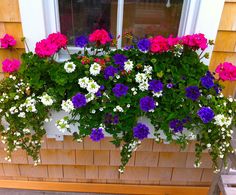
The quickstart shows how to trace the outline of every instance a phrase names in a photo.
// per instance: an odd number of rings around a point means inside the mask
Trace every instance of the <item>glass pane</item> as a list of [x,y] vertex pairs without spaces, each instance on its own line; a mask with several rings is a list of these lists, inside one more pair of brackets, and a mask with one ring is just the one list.
[[99,28],[103,28],[115,35],[116,31],[117,9],[117,0],[58,0],[59,4],[60,22],[61,33],[67,35],[70,45],[74,45],[74,37],[81,35],[88,35],[94,30]]
[[171,34],[175,36],[178,34],[178,31],[181,14],[183,2],[183,0],[125,0],[124,9],[123,34],[130,32],[139,37],[143,37],[145,35],[158,35],[168,36]]

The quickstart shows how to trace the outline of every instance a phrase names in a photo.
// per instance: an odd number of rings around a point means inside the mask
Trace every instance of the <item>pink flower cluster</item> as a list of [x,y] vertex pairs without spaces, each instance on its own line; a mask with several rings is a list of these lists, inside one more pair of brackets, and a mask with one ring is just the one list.
[[229,81],[235,81],[236,79],[236,65],[235,67],[232,63],[226,62],[225,61],[222,65],[222,63],[218,65],[215,71],[215,72],[219,74],[219,78],[224,81],[228,80]]
[[3,38],[0,39],[1,47],[3,48],[7,48],[12,47],[16,45],[16,41],[13,36],[6,34],[5,34]]
[[12,72],[17,71],[20,67],[20,61],[16,59],[11,60],[9,59],[5,59],[2,63],[2,68],[3,72],[11,73]]
[[184,45],[186,45],[197,49],[201,48],[199,49],[205,50],[207,47],[207,40],[204,35],[205,34],[197,33],[199,34],[187,35],[182,37],[181,39],[181,43]]
[[36,43],[35,53],[40,57],[44,58],[45,57],[50,57],[52,56],[58,51],[62,48],[66,48],[67,44],[68,41],[66,36],[60,33],[52,33],[45,39],[41,40],[41,41]]
[[149,39],[151,44],[150,51],[154,53],[160,53],[165,52],[169,50],[174,46],[178,44],[185,45],[190,47],[194,49],[199,49],[205,50],[207,47],[207,40],[204,35],[199,33],[199,34],[188,35],[181,37],[175,37],[171,36],[167,38],[166,38],[162,36],[157,36]]
[[98,29],[96,30],[92,33],[89,36],[89,41],[92,42],[98,42],[100,44],[105,45],[107,43],[111,42],[112,40],[109,35],[109,34],[106,30],[102,29]]

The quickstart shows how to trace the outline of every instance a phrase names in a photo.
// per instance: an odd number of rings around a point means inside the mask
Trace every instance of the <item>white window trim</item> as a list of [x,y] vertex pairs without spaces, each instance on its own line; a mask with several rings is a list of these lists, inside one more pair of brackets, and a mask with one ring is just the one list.
[[[55,0],[19,0],[19,4],[22,24],[24,37],[25,37],[30,51],[34,51],[35,46],[36,42],[47,37],[47,35],[53,32],[58,32],[60,28],[59,23],[59,17],[57,1]],[[179,35],[198,33],[204,33],[208,39],[215,40],[224,4],[224,0],[217,0],[217,2],[214,0],[185,0],[183,9],[181,17]],[[121,25],[117,25],[117,31],[120,35],[122,29],[118,26],[122,26],[123,22],[121,18],[117,22]],[[213,46],[210,46],[207,50],[211,56],[213,50]],[[118,13],[118,18],[123,12],[122,6],[117,6],[121,9]],[[211,58],[204,60],[204,63],[209,64]],[[120,1],[124,3],[124,0]]]

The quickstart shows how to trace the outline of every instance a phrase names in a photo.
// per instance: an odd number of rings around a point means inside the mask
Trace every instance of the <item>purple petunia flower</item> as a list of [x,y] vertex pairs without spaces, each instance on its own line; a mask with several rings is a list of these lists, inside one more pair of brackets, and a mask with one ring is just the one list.
[[95,94],[97,97],[101,97],[102,96],[102,92],[105,88],[102,84],[99,89]]
[[118,73],[118,69],[112,66],[109,66],[105,68],[104,73],[104,78],[108,80],[110,77],[114,77],[115,74]]
[[81,48],[85,47],[88,43],[88,38],[87,37],[82,35],[83,36],[76,37],[75,42],[74,42],[76,47],[80,47]]
[[97,142],[104,138],[103,128],[100,128],[96,129],[98,128],[93,128],[91,132],[90,137],[93,141]]
[[208,71],[207,70],[206,76],[205,76],[201,78],[201,82],[202,86],[208,89],[212,88],[213,86],[214,88],[214,78],[212,74]]
[[156,102],[155,101],[152,97],[146,96],[140,99],[140,106],[141,110],[145,111],[146,112],[151,111],[149,110],[154,110],[156,106]]
[[159,92],[163,90],[163,85],[161,81],[160,80],[156,80],[154,79],[150,81],[149,82],[149,90],[151,90],[155,92],[155,93]]
[[148,52],[150,48],[151,44],[149,40],[150,39],[145,38],[143,39],[141,39],[138,43],[137,45],[139,50],[142,52]]
[[124,70],[124,64],[128,59],[125,55],[121,54],[115,54],[113,57],[115,64],[119,65],[119,70],[122,70],[120,71]]
[[86,103],[86,99],[85,95],[81,94],[82,93],[77,93],[76,95],[72,97],[72,102],[74,107],[76,108],[80,108],[86,105],[87,101]]
[[137,124],[133,129],[133,133],[134,137],[140,140],[144,140],[142,139],[147,138],[149,133],[150,133],[149,130],[149,129],[145,124],[141,123],[137,123]]
[[218,94],[222,91],[222,88],[217,84],[213,86],[214,89],[217,95]]
[[118,84],[115,85],[115,88],[114,86],[112,90],[114,94],[114,95],[119,98],[119,97],[124,96],[126,95],[129,88],[129,87],[123,84],[118,83]]
[[193,100],[194,101],[196,101],[200,96],[200,92],[198,87],[196,86],[190,86],[185,89],[186,95],[186,97]]
[[119,117],[120,116],[116,115],[113,117],[111,113],[107,113],[105,116],[104,124],[105,123],[107,125],[114,124],[115,125],[119,123]]
[[174,133],[181,132],[183,131],[183,122],[177,119],[173,119],[175,120],[171,120],[169,123],[170,130],[171,129],[172,129]]
[[126,46],[125,45],[124,50],[129,50],[134,48],[134,46],[132,45],[130,46]]
[[197,113],[200,118],[203,122],[204,123],[209,123],[214,117],[214,112],[211,108],[207,107],[201,107],[198,111]]

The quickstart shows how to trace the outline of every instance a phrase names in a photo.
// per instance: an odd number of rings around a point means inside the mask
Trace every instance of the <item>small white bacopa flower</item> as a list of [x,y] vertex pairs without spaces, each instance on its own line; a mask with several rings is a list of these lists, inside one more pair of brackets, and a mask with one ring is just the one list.
[[40,97],[39,98],[44,105],[47,106],[51,106],[53,104],[53,100],[51,96],[50,96],[46,93],[45,93]]
[[75,71],[76,67],[76,65],[72,62],[66,62],[64,66],[64,68],[67,73],[71,73]]
[[68,113],[72,111],[73,109],[74,111],[74,107],[72,102],[69,98],[68,100],[64,101],[66,100],[63,100],[61,106],[63,111],[64,110],[65,112],[69,112]]

